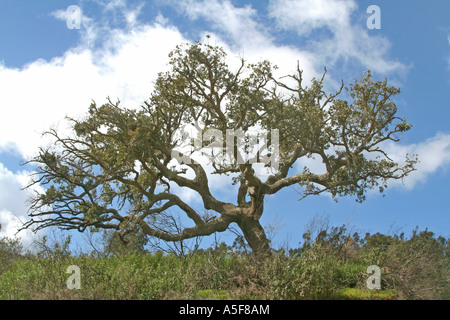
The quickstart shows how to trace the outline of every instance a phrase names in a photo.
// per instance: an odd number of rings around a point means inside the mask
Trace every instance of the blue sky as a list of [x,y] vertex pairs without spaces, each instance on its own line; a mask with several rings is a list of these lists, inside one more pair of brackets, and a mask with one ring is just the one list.
[[[230,59],[242,55],[250,62],[267,59],[280,66],[279,75],[293,73],[298,59],[307,79],[321,75],[324,65],[328,70],[327,87],[332,91],[342,78],[346,84],[361,76],[362,71],[370,69],[378,79],[388,78],[391,84],[401,87],[401,94],[395,99],[400,115],[404,115],[413,126],[412,130],[403,136],[400,143],[386,146],[393,156],[400,159],[405,152],[418,153],[421,161],[416,172],[402,182],[393,182],[383,196],[374,192],[360,205],[352,198],[342,198],[337,204],[327,196],[317,196],[298,201],[299,196],[293,187],[268,198],[262,223],[278,227],[273,243],[275,247],[288,242],[292,247],[297,245],[307,223],[316,215],[328,216],[332,225],[348,224],[363,232],[386,232],[399,228],[407,234],[418,225],[420,229],[428,228],[440,235],[450,237],[450,188],[448,183],[450,160],[450,25],[449,20],[450,2],[446,0],[420,1],[390,0],[366,1],[344,0],[203,1],[67,0],[53,1],[1,0],[0,7],[0,92],[2,96],[0,120],[0,222],[3,226],[0,236],[12,236],[20,222],[26,220],[26,200],[29,194],[21,190],[31,169],[18,164],[49,142],[42,139],[40,132],[56,125],[64,130],[64,115],[78,116],[84,114],[92,99],[102,104],[108,96],[120,98],[127,107],[137,107],[149,96],[156,73],[166,68],[168,52],[181,42],[203,40],[208,33],[212,41],[226,48]],[[67,25],[67,7],[77,5],[82,11],[80,29],[69,29]],[[368,29],[366,23],[370,15],[365,10],[371,5],[378,5],[381,16],[381,29]],[[217,194],[227,199],[229,191],[225,184],[215,180]],[[184,192],[193,202],[197,201],[191,194]],[[30,234],[18,234],[26,241]]]

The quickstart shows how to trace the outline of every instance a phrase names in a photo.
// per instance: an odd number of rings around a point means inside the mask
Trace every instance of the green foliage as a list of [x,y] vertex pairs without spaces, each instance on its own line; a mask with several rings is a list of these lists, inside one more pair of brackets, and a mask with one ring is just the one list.
[[142,253],[146,250],[144,248],[148,241],[148,237],[139,229],[130,230],[124,237],[119,232],[115,231],[108,231],[104,230],[103,235],[103,241],[105,248],[105,254],[107,255],[111,254],[119,256],[128,254],[133,253]]
[[337,297],[338,299],[347,300],[397,300],[398,296],[397,292],[393,290],[364,290],[356,288],[347,288],[340,291]]
[[16,261],[22,257],[23,246],[21,244],[19,239],[13,239],[5,237],[0,238],[0,275],[5,271]]
[[[294,251],[278,250],[268,257],[263,259],[241,252],[232,251],[224,242],[208,249],[200,249],[182,256],[160,252],[150,253],[143,251],[126,254],[91,256],[82,254],[74,257],[68,249],[69,237],[51,245],[46,237],[40,241],[36,255],[20,255],[20,244],[15,240],[2,239],[0,243],[0,257],[15,257],[6,264],[1,263],[0,282],[0,299],[211,299],[352,299],[362,300],[371,299],[382,300],[405,299],[449,299],[449,286],[450,266],[448,253],[449,239],[434,236],[432,232],[415,230],[410,238],[400,235],[366,234],[363,238],[360,234],[350,232],[346,226],[332,227],[323,225],[305,232],[303,245]],[[367,266],[374,264],[381,268],[381,280],[382,290],[367,290]],[[77,265],[81,271],[81,290],[67,290],[66,282],[69,276],[66,272],[69,265]]]
[[[303,72],[298,64],[295,73],[274,79],[275,66],[269,61],[249,63],[242,59],[240,65],[232,70],[227,64],[226,52],[223,48],[198,42],[179,45],[169,55],[169,71],[159,73],[148,99],[139,108],[127,109],[109,99],[102,105],[92,101],[84,118],[70,119],[73,131],[68,136],[54,129],[44,133],[52,138],[52,144],[41,148],[38,155],[28,161],[37,167],[29,186],[38,185],[43,188],[30,201],[30,219],[23,227],[37,230],[54,226],[67,230],[84,231],[91,228],[113,230],[123,238],[138,228],[150,238],[166,241],[181,241],[225,231],[234,223],[243,231],[247,243],[255,254],[267,255],[270,250],[269,241],[259,221],[263,213],[265,196],[274,194],[284,188],[295,185],[302,186],[302,197],[329,192],[335,200],[343,196],[353,196],[358,201],[364,201],[366,192],[374,187],[383,193],[389,180],[401,179],[414,170],[417,156],[407,155],[403,163],[394,162],[382,148],[384,142],[398,142],[400,135],[410,129],[411,125],[397,115],[397,108],[392,99],[401,91],[386,80],[376,81],[368,70],[357,81],[330,93],[324,92],[326,69],[320,79],[313,78],[308,86],[303,83]],[[224,137],[230,129],[239,132],[259,131],[267,134],[267,141],[272,141],[272,130],[278,130],[279,146],[271,143],[268,150],[275,158],[277,170],[262,182],[250,162],[226,161],[208,161],[213,166],[204,166],[200,160],[178,166],[173,161],[175,152],[192,146],[182,131],[186,125],[195,125],[201,135],[213,132]],[[239,183],[236,205],[215,198],[208,182],[208,174],[232,177],[235,184]],[[203,199],[204,209],[212,213],[206,218],[170,190],[174,184],[193,190]],[[327,172],[319,174],[306,167],[299,173],[290,175],[292,166],[302,157],[314,157],[324,163]],[[191,226],[173,228],[173,222],[180,213],[190,220]],[[196,158],[203,146],[194,144],[194,154],[184,149],[183,159]],[[236,144],[231,158],[244,159],[246,154]],[[192,169],[195,174],[193,178],[185,176]],[[219,159],[223,152],[214,152]]]
[[196,293],[195,297],[196,299],[205,300],[226,300],[227,298],[227,291],[225,290],[219,290],[207,289],[205,290],[200,290]]

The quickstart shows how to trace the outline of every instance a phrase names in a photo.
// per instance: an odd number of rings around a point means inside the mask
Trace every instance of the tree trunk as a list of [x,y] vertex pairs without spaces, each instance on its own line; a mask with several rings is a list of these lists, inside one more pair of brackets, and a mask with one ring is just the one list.
[[245,218],[238,222],[238,225],[241,229],[247,242],[256,256],[266,256],[270,254],[270,248],[269,241],[266,236],[264,229],[261,225],[259,221],[253,218],[249,217]]

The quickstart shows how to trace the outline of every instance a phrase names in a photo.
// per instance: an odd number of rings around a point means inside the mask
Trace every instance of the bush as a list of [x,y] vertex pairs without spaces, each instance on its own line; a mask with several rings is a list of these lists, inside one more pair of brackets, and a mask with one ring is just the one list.
[[22,252],[23,248],[21,244],[19,239],[12,239],[4,237],[5,238],[0,238],[0,276],[4,272],[10,268],[13,263],[22,257]]
[[398,293],[394,290],[365,290],[354,288],[347,288],[340,291],[337,296],[338,299],[347,300],[396,300],[398,297]]
[[[234,252],[224,243],[205,250],[199,250],[180,256],[159,252],[150,253],[144,251],[118,255],[83,255],[73,256],[68,249],[70,238],[63,239],[60,243],[50,245],[46,239],[40,240],[36,255],[21,256],[20,243],[15,240],[0,239],[0,299],[221,299],[445,299],[449,299],[449,241],[428,231],[414,231],[410,239],[400,235],[389,236],[378,234],[361,236],[356,233],[351,234],[346,227],[332,228],[326,226],[316,231],[315,238],[310,230],[304,234],[305,241],[301,247],[291,251],[279,250],[266,259],[258,259],[244,252]],[[376,264],[381,268],[381,280],[382,290],[366,290],[367,266]],[[68,290],[66,283],[69,276],[66,272],[69,265],[77,265],[81,271],[81,290]]]
[[449,241],[441,237],[435,238],[433,233],[426,230],[418,233],[417,229],[413,231],[411,238],[405,239],[403,234],[399,236],[385,236],[380,234],[376,234],[372,236],[366,235],[364,247],[361,250],[361,260],[367,263],[371,261],[382,269],[382,287],[389,289],[393,289],[399,292],[399,297],[403,299],[437,299],[442,298],[445,292],[445,288],[448,287],[450,262],[448,254],[448,249]]

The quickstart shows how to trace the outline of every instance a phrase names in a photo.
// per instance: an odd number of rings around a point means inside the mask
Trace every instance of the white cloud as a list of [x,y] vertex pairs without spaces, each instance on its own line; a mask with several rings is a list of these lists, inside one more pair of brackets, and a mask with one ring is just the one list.
[[202,40],[207,34],[211,35],[210,42],[224,47],[229,54],[230,65],[232,70],[236,69],[239,62],[238,58],[243,58],[247,61],[252,63],[264,60],[268,60],[277,66],[278,70],[274,73],[277,77],[295,73],[297,62],[300,62],[300,67],[304,72],[303,77],[306,83],[314,77],[322,76],[323,66],[316,58],[316,53],[293,46],[275,44],[276,37],[273,33],[271,27],[258,21],[258,12],[249,5],[242,7],[235,7],[229,0],[205,0],[199,1],[191,0],[175,1],[174,6],[183,12],[190,18],[194,20],[205,20],[212,30],[205,30],[202,34]]
[[441,170],[446,170],[450,164],[450,134],[438,133],[433,137],[428,139],[423,142],[409,145],[404,145],[397,143],[389,143],[382,147],[393,160],[399,163],[403,163],[406,154],[412,155],[417,154],[420,162],[416,166],[417,170],[411,173],[402,181],[398,181],[391,183],[394,185],[411,189],[415,187],[416,185],[426,183],[430,176]]
[[82,10],[80,7],[72,5],[65,9],[60,9],[50,13],[55,18],[64,22],[65,22],[67,27],[72,29],[74,28],[82,30],[82,42],[90,46],[95,42],[98,31],[98,27],[96,24],[95,20],[90,18],[83,14]]
[[357,7],[356,3],[352,0],[318,0],[314,1],[302,0],[274,0],[270,2],[269,11],[270,16],[276,19],[280,27],[287,29],[295,29],[299,35],[306,36],[310,34],[315,29],[326,27],[333,32],[337,33],[344,27],[348,28],[350,25],[350,14],[355,11]]
[[264,27],[256,22],[257,11],[248,5],[242,8],[237,8],[229,1],[207,0],[199,1],[187,0],[176,2],[191,19],[203,18],[210,23],[213,28],[222,32],[226,35],[228,39],[232,40],[233,44],[237,44],[241,48],[257,47],[264,46],[270,38],[269,34],[264,31]]
[[74,117],[84,114],[93,98],[97,103],[104,103],[109,95],[114,101],[117,97],[129,108],[139,107],[149,96],[152,89],[152,81],[156,79],[157,72],[164,68],[168,61],[167,55],[175,46],[185,40],[176,29],[155,24],[135,29],[131,32],[115,31],[113,41],[108,46],[95,50],[75,48],[66,52],[62,57],[56,57],[50,61],[38,60],[20,69],[11,69],[0,65],[0,86],[2,90],[2,102],[8,107],[0,119],[0,151],[13,144],[19,148],[19,152],[26,157],[36,152],[38,146],[42,144],[41,133],[62,121],[67,114]]
[[315,1],[305,0],[271,0],[269,8],[269,15],[276,20],[279,27],[288,30],[293,30],[302,38],[309,36],[308,44],[320,62],[327,66],[334,65],[338,60],[342,59],[347,62],[351,59],[355,59],[358,63],[371,70],[383,73],[402,72],[408,69],[402,63],[392,60],[387,57],[390,47],[390,43],[385,37],[369,35],[365,22],[352,23],[352,16],[358,7],[355,0],[319,0]]
[[304,171],[305,168],[312,173],[317,174],[322,174],[326,173],[326,167],[322,160],[320,156],[316,155],[313,156],[309,158],[306,156],[301,158],[296,161],[295,166],[297,173],[305,172]]
[[[26,172],[13,173],[6,168],[0,162],[0,222],[1,228],[0,233],[0,237],[7,237],[14,238],[18,230],[27,219],[28,209],[26,204],[29,196],[31,195],[29,191],[22,191],[21,189],[27,185],[30,173]],[[27,246],[32,238],[29,232],[24,231],[16,235],[24,241],[23,245]]]
[[161,26],[165,26],[166,25],[169,23],[169,19],[168,19],[161,14],[161,12],[159,12],[155,19],[155,22],[161,25]]
[[[105,9],[106,10],[114,10],[118,8],[126,8],[126,0],[111,0],[104,3]],[[103,3],[100,1],[98,1],[98,3]]]

